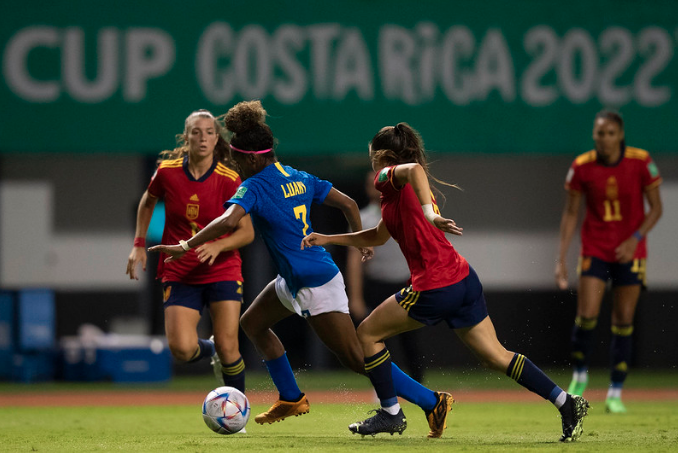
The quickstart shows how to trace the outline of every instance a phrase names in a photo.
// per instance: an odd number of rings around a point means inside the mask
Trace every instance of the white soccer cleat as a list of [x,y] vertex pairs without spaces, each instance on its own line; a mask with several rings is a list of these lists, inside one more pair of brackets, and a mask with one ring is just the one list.
[[[222,371],[222,365],[219,357],[215,349],[215,353],[211,356],[210,364],[212,365],[215,377],[220,386],[226,385],[225,384]],[[209,340],[214,343],[214,336],[212,335]]]

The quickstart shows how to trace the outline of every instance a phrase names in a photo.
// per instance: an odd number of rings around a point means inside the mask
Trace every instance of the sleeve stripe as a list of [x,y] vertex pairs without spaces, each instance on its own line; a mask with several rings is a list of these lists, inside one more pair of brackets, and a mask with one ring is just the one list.
[[582,165],[596,160],[596,152],[595,150],[591,150],[578,156],[575,160],[576,165]]
[[220,169],[218,167],[215,171],[216,174],[226,177],[234,181],[237,179],[237,174],[235,174],[232,172],[228,172],[220,171]]
[[237,172],[227,167],[221,163],[219,163],[216,168],[215,171],[220,174],[226,176],[227,176],[235,180],[238,176]]
[[180,167],[183,163],[183,158],[178,158],[180,159],[166,160],[161,162],[159,168],[167,168]]
[[644,187],[643,191],[648,191],[657,187],[663,182],[663,179],[661,177],[652,183]]

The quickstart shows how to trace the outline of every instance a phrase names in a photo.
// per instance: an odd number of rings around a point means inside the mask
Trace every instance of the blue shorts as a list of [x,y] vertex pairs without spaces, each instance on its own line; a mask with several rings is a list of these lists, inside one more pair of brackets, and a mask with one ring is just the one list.
[[579,256],[578,272],[580,276],[588,276],[595,277],[607,282],[608,280],[612,280],[612,286],[640,285],[645,286],[646,278],[646,258],[635,259],[627,263],[607,262],[595,257],[583,256]]
[[446,287],[419,292],[413,291],[411,286],[395,294],[396,300],[401,306],[407,310],[410,317],[425,325],[435,325],[442,321],[446,322],[450,328],[455,329],[474,326],[479,323],[488,316],[486,303],[481,284],[475,271],[469,266],[469,275],[459,282]]
[[211,303],[226,300],[234,300],[242,303],[243,299],[242,281],[222,281],[206,284],[191,285],[178,282],[163,282],[163,298],[164,308],[173,305],[183,306],[197,310],[202,314],[203,308]]

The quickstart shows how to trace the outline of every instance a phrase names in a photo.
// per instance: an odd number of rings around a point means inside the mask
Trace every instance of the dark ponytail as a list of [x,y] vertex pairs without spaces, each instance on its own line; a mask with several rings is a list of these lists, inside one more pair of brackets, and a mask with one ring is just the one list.
[[[448,186],[459,189],[458,186],[444,182],[432,176],[430,172],[423,140],[420,134],[407,123],[401,122],[392,127],[384,127],[375,135],[370,143],[372,161],[377,163],[381,166],[386,166],[410,163],[417,163],[422,166],[429,180]],[[432,189],[436,191],[444,198],[444,194],[438,189],[431,184]]]

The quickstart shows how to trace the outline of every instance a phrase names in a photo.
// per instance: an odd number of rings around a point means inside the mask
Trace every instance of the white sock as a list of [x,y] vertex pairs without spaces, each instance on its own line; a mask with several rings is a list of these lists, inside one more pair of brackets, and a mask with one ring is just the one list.
[[396,403],[395,405],[387,407],[382,407],[383,411],[384,410],[391,415],[396,415],[400,411],[400,407],[399,403]]
[[574,370],[572,379],[579,383],[586,383],[588,380],[588,370],[584,369],[586,370],[578,371]]
[[621,398],[622,389],[621,387],[617,387],[609,386],[607,394],[607,398]]
[[565,403],[567,399],[568,394],[564,391],[561,391],[561,392],[558,396],[553,403],[554,404],[556,408],[560,409]]

